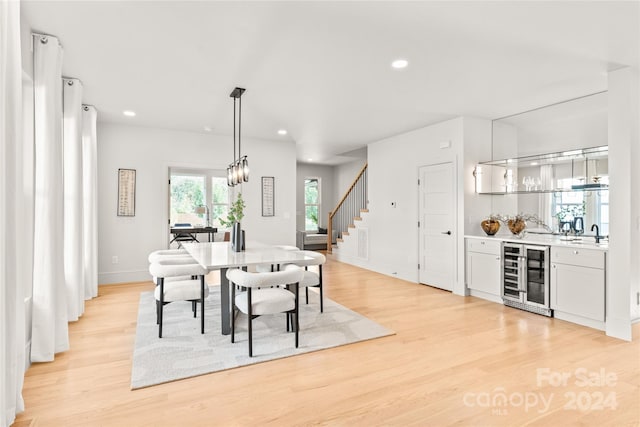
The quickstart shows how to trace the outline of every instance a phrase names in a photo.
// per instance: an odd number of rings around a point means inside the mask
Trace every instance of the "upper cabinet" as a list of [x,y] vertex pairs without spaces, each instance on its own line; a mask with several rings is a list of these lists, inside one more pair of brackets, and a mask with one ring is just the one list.
[[474,173],[476,179],[476,192],[487,194],[600,190],[608,188],[607,93],[601,92],[494,120],[492,130],[492,150],[490,158],[476,166]]

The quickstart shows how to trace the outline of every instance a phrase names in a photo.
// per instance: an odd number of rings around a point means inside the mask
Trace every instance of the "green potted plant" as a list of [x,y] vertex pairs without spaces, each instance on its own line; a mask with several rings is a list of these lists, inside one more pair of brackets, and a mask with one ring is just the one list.
[[242,193],[238,193],[235,201],[231,203],[226,219],[220,218],[221,225],[225,227],[231,227],[232,229],[231,237],[232,249],[237,252],[244,250],[244,232],[241,228],[241,223],[240,223],[244,216],[245,203],[242,197]]

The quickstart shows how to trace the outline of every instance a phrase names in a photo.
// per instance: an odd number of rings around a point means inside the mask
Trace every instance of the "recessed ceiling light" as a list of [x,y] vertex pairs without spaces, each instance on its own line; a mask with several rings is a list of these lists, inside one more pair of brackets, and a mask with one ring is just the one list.
[[278,130],[278,134],[281,135],[285,135],[287,134],[287,130],[283,129],[279,129],[281,130]]
[[123,110],[123,113],[125,116],[132,117],[136,116],[136,113],[133,111],[129,110],[125,110],[124,112]]
[[203,128],[205,132],[210,132],[212,131],[212,127],[208,126],[204,126]]
[[308,162],[312,162],[314,160],[312,158],[308,158],[307,160]]
[[392,67],[396,69],[402,69],[407,67],[408,65],[408,61],[405,59],[395,59],[391,64]]

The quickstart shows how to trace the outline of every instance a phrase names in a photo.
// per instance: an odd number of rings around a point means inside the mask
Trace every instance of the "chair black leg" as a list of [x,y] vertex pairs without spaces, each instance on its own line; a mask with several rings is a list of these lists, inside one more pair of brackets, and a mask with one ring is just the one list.
[[295,347],[298,348],[299,342],[299,328],[300,330],[299,323],[299,305],[298,301],[299,295],[299,283],[296,283],[295,288],[295,320],[296,324],[295,331]]
[[320,308],[321,314],[323,311],[323,286],[322,269],[322,265],[320,265],[319,268],[319,278],[320,298]]
[[235,343],[235,319],[236,315],[235,296],[235,288],[236,288],[235,284],[231,283],[230,282],[231,292],[231,343]]
[[160,290],[159,311],[159,338],[162,338],[163,315],[164,297],[164,278],[158,278],[158,279],[160,283]]
[[201,297],[200,301],[201,303],[201,333],[204,334],[205,330],[205,281],[204,276],[200,276],[201,282]]
[[193,300],[195,301],[192,301],[192,305],[193,317],[196,318],[197,308],[197,301]]
[[309,296],[308,287],[305,288],[306,304],[310,303],[309,302]]
[[248,339],[249,357],[252,357],[252,305],[251,292],[251,288],[248,288],[247,292],[248,304]]
[[160,309],[160,304],[159,300],[156,300],[156,324],[159,325]]

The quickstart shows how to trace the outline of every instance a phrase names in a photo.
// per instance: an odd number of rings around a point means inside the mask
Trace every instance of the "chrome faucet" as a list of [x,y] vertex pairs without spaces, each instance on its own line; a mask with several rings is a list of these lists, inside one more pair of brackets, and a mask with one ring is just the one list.
[[604,236],[601,236],[599,233],[599,228],[597,224],[593,224],[591,228],[591,231],[594,231],[594,227],[596,231],[595,237],[595,241],[596,243],[600,243],[600,239]]

